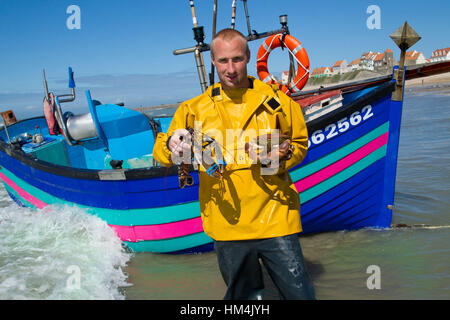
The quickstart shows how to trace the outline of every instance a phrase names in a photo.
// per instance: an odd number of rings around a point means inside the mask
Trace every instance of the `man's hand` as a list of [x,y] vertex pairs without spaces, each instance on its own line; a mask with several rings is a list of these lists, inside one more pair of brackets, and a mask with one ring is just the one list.
[[[290,138],[284,135],[280,136],[279,139],[280,145],[272,145],[272,137],[269,133],[269,135],[261,137],[259,139],[263,146],[255,146],[257,145],[246,143],[245,150],[251,159],[255,160],[260,163],[265,167],[271,167],[275,164],[280,164],[284,161],[288,160],[292,157],[292,153],[295,147],[291,143]],[[253,149],[256,147],[257,150]]]
[[183,152],[190,152],[191,150],[191,143],[192,139],[191,135],[188,130],[184,129],[178,129],[173,132],[173,133],[170,138],[167,145],[169,149],[172,153],[175,153],[181,157],[183,156]]
[[270,167],[273,162],[277,162],[277,160],[279,164],[284,161],[289,160],[292,156],[292,152],[294,149],[294,147],[289,139],[287,139],[277,146],[274,146],[271,151],[267,154],[267,159],[261,159],[262,163],[267,162],[267,167]]

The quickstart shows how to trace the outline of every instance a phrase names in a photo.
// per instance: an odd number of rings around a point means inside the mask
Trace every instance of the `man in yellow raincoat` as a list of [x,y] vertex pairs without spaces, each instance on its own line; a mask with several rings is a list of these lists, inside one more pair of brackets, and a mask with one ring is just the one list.
[[[154,158],[164,166],[173,166],[177,158],[191,153],[191,134],[185,128],[196,128],[195,132],[202,132],[213,138],[224,149],[214,155],[222,153],[225,166],[221,179],[209,175],[204,166],[199,165],[199,199],[204,230],[214,241],[220,270],[228,288],[224,299],[261,299],[264,286],[259,258],[263,262],[283,299],[315,299],[314,288],[305,266],[297,234],[301,231],[299,196],[287,170],[297,165],[304,159],[307,149],[307,130],[300,106],[278,89],[247,75],[247,67],[250,57],[247,41],[240,32],[230,29],[224,29],[216,35],[211,44],[211,57],[217,71],[220,81],[207,89],[204,93],[181,104],[174,116],[167,133],[159,133],[153,152]],[[270,133],[273,137],[288,136],[287,142],[271,147],[267,153],[258,153],[258,144],[255,139]]]

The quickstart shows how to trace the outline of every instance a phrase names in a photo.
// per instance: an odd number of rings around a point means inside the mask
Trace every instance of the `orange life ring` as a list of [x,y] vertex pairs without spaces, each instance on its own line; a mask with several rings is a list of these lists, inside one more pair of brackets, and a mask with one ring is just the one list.
[[[300,91],[305,85],[309,77],[310,69],[309,59],[306,51],[298,40],[288,34],[285,35],[281,34],[276,34],[269,37],[263,42],[258,51],[257,58],[257,72],[260,80],[269,84],[278,84],[281,91],[288,95],[294,92]],[[280,84],[272,77],[268,70],[267,63],[270,52],[276,48],[282,46],[282,42],[293,55],[297,63],[297,72],[293,80],[287,85]]]

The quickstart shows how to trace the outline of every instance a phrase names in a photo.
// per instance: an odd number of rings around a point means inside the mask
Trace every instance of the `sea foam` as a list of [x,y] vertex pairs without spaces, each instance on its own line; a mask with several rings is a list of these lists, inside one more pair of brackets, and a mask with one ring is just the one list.
[[50,206],[40,210],[36,210],[20,207],[11,201],[6,200],[5,191],[1,189],[0,226],[0,299],[125,299],[122,288],[130,285],[127,281],[127,276],[122,270],[133,255],[124,249],[120,240],[115,233],[103,220],[88,214],[80,208],[64,206]]

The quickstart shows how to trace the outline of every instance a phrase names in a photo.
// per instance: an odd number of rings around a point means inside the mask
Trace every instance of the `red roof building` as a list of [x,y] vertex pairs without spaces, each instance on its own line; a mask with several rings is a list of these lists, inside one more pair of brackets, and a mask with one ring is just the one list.
[[311,76],[311,78],[329,77],[330,76],[333,74],[333,69],[328,67],[321,67],[319,68],[315,68],[312,72],[310,76]]
[[348,64],[348,68],[350,71],[359,70],[360,68],[360,63],[361,59],[359,58],[354,60]]
[[346,60],[345,59],[343,60],[336,61],[332,67],[334,75],[335,74],[340,74],[344,73],[348,71],[347,64]]
[[374,58],[374,69],[379,72],[390,71],[391,71],[393,67],[396,62],[393,58],[393,53],[391,49],[387,49],[382,53],[378,53]]
[[446,47],[448,48],[437,49],[434,51],[433,52],[429,60],[432,62],[445,61],[450,60],[450,47]]
[[424,55],[422,53],[415,50],[411,50],[413,51],[408,51],[406,52],[405,61],[405,65],[408,66],[413,65],[422,64],[426,63],[426,59]]

